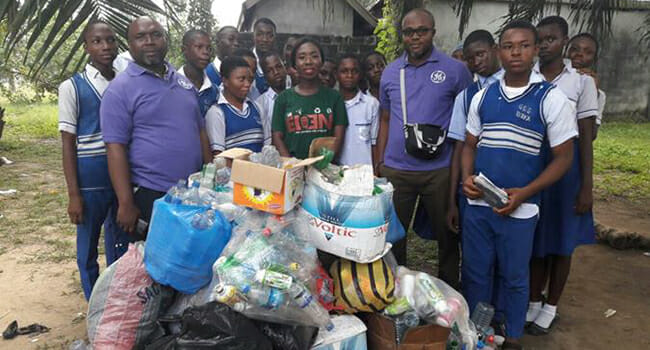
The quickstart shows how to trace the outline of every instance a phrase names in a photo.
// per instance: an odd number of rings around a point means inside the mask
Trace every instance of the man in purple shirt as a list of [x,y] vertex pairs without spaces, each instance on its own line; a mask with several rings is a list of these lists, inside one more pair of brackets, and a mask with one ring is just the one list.
[[[449,170],[452,147],[450,142],[445,141],[441,154],[432,160],[425,160],[414,157],[406,152],[400,92],[400,70],[404,69],[407,118],[409,124],[417,123],[437,125],[446,131],[450,122],[455,96],[472,82],[471,74],[463,63],[453,59],[436,49],[433,45],[435,26],[433,15],[425,9],[414,9],[406,14],[402,22],[402,33],[405,50],[404,54],[386,67],[382,75],[380,86],[380,99],[381,117],[378,147],[377,168],[382,176],[387,177],[396,189],[393,198],[397,214],[403,226],[408,228],[418,196],[426,211],[433,229],[438,237],[439,277],[453,287],[457,287],[459,278],[459,238],[447,228],[446,219],[448,202]],[[394,244],[393,251],[399,264],[406,264],[406,238]]]
[[106,145],[110,177],[118,199],[117,223],[127,232],[133,234],[139,218],[148,223],[150,219],[154,200],[160,197],[180,179],[186,179],[188,175],[199,170],[204,162],[209,162],[211,158],[204,122],[201,116],[196,93],[191,82],[177,72],[165,59],[168,47],[166,35],[160,23],[148,17],[141,17],[131,23],[128,32],[129,51],[134,59],[123,73],[117,76],[105,91],[100,109],[101,128]]

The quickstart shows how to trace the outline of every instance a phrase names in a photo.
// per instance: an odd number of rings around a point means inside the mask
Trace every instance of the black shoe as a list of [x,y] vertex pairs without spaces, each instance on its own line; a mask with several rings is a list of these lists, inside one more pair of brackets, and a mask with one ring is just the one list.
[[549,334],[551,329],[553,326],[556,320],[558,320],[559,316],[557,313],[547,328],[541,326],[533,322],[526,328],[526,332],[531,335],[536,336],[540,336]]
[[520,343],[516,343],[510,342],[506,340],[501,347],[502,350],[523,350],[523,347]]

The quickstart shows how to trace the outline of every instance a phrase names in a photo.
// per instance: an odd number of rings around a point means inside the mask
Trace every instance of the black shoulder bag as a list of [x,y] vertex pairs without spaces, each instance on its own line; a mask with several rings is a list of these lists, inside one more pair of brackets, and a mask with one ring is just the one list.
[[403,68],[400,71],[400,83],[401,105],[403,117],[405,140],[405,146],[406,152],[412,156],[420,159],[429,160],[437,158],[442,151],[447,134],[447,130],[442,129],[440,126],[429,124],[418,124],[420,123],[410,124],[407,121],[406,95],[405,78],[405,72]]

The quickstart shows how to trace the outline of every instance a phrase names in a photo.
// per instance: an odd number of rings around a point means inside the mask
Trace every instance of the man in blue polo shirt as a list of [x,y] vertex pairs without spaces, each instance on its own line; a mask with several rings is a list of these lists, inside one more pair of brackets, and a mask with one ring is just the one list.
[[114,79],[105,92],[100,111],[101,126],[106,144],[110,177],[118,199],[117,223],[127,232],[133,233],[139,218],[149,223],[154,200],[160,197],[180,179],[186,179],[190,174],[199,170],[203,163],[211,160],[205,126],[197,101],[197,93],[190,81],[178,73],[165,59],[168,47],[166,35],[160,23],[148,17],[141,17],[131,23],[128,32],[129,50],[134,59],[123,73]]
[[[472,82],[471,74],[463,63],[451,58],[433,46],[433,37],[435,33],[435,22],[432,14],[424,9],[413,9],[402,20],[402,34],[406,53],[387,66],[382,75],[380,86],[380,130],[378,142],[378,167],[381,175],[387,177],[395,187],[393,199],[399,219],[404,226],[408,228],[418,196],[425,208],[434,231],[438,236],[439,277],[453,287],[457,287],[459,278],[459,241],[457,236],[448,229],[446,223],[449,189],[449,171],[452,149],[452,142],[444,141],[442,151],[434,160],[424,160],[415,157],[406,152],[400,85],[400,71],[404,69],[407,123],[433,124],[444,130],[448,129],[455,97]],[[393,251],[400,264],[406,264],[406,238],[394,245]]]

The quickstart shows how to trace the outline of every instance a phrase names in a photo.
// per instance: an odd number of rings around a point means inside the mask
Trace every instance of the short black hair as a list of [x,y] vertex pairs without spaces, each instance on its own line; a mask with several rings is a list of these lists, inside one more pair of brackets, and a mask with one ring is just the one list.
[[228,78],[233,71],[237,68],[241,67],[250,69],[250,67],[243,57],[239,56],[229,56],[223,60],[221,64],[220,71],[220,75],[224,78]]
[[291,54],[291,66],[295,68],[295,64],[297,52],[300,47],[306,44],[310,43],[316,46],[318,49],[320,53],[322,62],[324,63],[326,59],[324,53],[324,52],[320,44],[317,40],[307,37],[302,39],[294,46],[294,47]]
[[219,36],[225,31],[230,29],[235,31],[238,32],[238,29],[236,27],[228,25],[227,25],[220,28],[219,29],[216,34]]
[[338,70],[342,62],[347,59],[351,59],[356,61],[360,71],[361,71],[363,77],[363,71],[362,73],[363,68],[360,60],[358,56],[354,54],[350,53],[346,53],[339,58],[337,64],[336,63],[337,70]]
[[486,44],[492,47],[495,43],[494,39],[491,33],[486,30],[480,29],[472,32],[468,35],[463,43],[463,49],[466,49],[470,45],[476,42],[481,42]]
[[432,13],[428,10],[424,8],[414,8],[405,14],[400,23],[400,27],[403,27],[404,19],[409,15],[412,13],[418,13],[423,14],[430,18],[430,19],[432,23],[432,27],[434,28],[436,27],[435,23],[435,19]]
[[569,30],[567,21],[562,17],[560,16],[549,16],[544,18],[537,24],[537,28],[548,25],[556,25],[558,26],[565,37],[568,36],[568,30]]
[[523,20],[513,20],[504,26],[501,31],[499,35],[499,44],[502,40],[503,36],[506,31],[513,29],[521,29],[528,30],[532,32],[534,36],[535,43],[539,43],[539,38],[537,30],[530,22]]
[[253,58],[257,60],[257,58],[253,51],[249,50],[251,49],[241,48],[237,48],[237,49],[233,51],[232,56],[242,57],[249,57]]
[[182,45],[184,46],[188,45],[190,41],[195,37],[193,36],[201,35],[210,38],[210,36],[206,31],[199,29],[190,29],[183,35],[182,40]]
[[278,58],[282,64],[284,64],[283,59],[279,53],[275,51],[272,50],[272,51],[265,53],[261,56],[259,60],[259,64],[262,69],[262,71],[265,71],[266,63],[265,63],[267,59],[274,56]]
[[323,63],[323,64],[327,62],[332,63],[335,65],[339,64],[338,63],[336,60],[328,57],[329,58],[324,58],[322,59]]
[[587,32],[583,32],[575,35],[569,40],[569,43],[577,39],[585,38],[593,41],[595,45],[596,49],[596,51],[595,55],[597,56],[599,51],[599,43],[595,36]]
[[111,26],[106,21],[99,19],[92,19],[84,28],[82,32],[82,37],[85,43],[86,41],[86,36],[91,29],[96,25],[98,25],[102,24],[107,26],[112,30],[113,30]]
[[381,58],[385,65],[387,62],[385,56],[378,52],[374,51],[369,53],[364,56],[361,62],[362,66],[362,69],[364,72],[368,70],[369,67],[368,66],[367,62],[369,58],[373,56],[377,56]]
[[253,29],[254,32],[256,27],[260,24],[266,24],[272,27],[274,32],[278,31],[277,30],[276,24],[270,19],[266,17],[263,17],[258,19],[254,22]]

